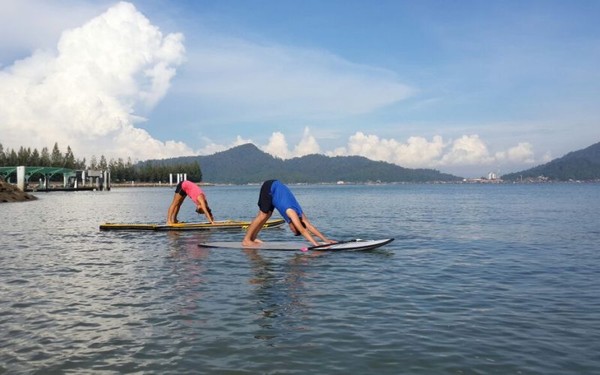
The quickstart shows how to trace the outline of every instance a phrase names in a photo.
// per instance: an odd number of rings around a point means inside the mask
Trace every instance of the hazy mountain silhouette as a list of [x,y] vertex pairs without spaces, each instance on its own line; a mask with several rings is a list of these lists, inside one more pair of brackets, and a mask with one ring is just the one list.
[[542,176],[550,180],[560,181],[579,180],[587,181],[600,179],[600,142],[581,150],[571,152],[560,158],[555,159],[545,164],[519,172],[507,174],[502,176],[502,180],[513,181],[517,181],[522,179],[537,178]]
[[378,182],[418,182],[459,181],[463,178],[430,169],[410,169],[386,162],[375,161],[359,156],[342,156],[332,157],[316,154],[285,160],[274,157],[260,150],[254,144],[246,144],[207,156],[180,157],[151,162],[156,163],[173,164],[188,163],[198,161],[201,169],[204,182],[237,184],[258,183],[268,179],[279,179],[287,183],[334,183],[340,181],[351,183]]

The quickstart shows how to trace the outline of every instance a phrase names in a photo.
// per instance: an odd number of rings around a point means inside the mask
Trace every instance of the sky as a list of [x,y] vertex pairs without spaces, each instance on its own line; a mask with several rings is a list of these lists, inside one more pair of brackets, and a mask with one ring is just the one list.
[[409,168],[430,168],[464,177],[487,176],[491,171],[499,175],[527,169],[600,142],[600,1],[508,0],[499,1],[391,0],[149,0],[141,1],[67,0],[0,0],[0,144],[6,149],[53,147],[56,142],[64,153],[69,145],[77,158],[90,160],[92,156],[136,161],[194,155],[208,155],[250,142],[264,151],[283,159],[318,153],[331,156],[359,155]]

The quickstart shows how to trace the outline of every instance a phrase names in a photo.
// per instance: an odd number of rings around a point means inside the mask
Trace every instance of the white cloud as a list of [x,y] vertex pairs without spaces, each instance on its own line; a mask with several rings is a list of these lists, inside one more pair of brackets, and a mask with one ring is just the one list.
[[496,160],[505,160],[509,162],[513,162],[522,163],[520,162],[529,163],[534,163],[534,155],[533,148],[531,144],[526,142],[522,142],[515,146],[505,151],[499,152],[495,155]]
[[267,145],[263,147],[263,151],[264,151],[272,155],[280,158],[285,159],[289,157],[290,153],[288,149],[288,145],[284,135],[280,132],[274,132],[271,136]]
[[2,141],[5,147],[50,147],[57,141],[62,148],[70,145],[76,156],[83,157],[93,154],[120,157],[131,155],[138,159],[167,157],[194,153],[189,147],[180,142],[169,141],[163,142],[153,138],[148,132],[135,126],[142,118],[135,113],[151,108],[165,95],[177,66],[182,63],[184,55],[183,38],[182,34],[170,34],[165,36],[129,3],[121,2],[79,27],[64,31],[58,42],[56,51],[38,51],[28,58],[16,62],[0,71],[0,126],[2,132]]
[[293,152],[294,157],[298,157],[307,155],[312,154],[316,154],[320,153],[320,147],[315,137],[311,135],[310,130],[307,126],[304,131],[303,137],[299,143],[294,149],[294,154]]
[[[433,136],[431,140],[421,137],[409,137],[404,143],[393,139],[383,139],[377,136],[358,132],[348,138],[347,145],[330,151],[322,151],[317,139],[311,134],[310,129],[305,127],[302,139],[296,145],[290,147],[285,135],[280,132],[273,132],[266,145],[256,145],[262,150],[276,157],[287,159],[311,154],[320,153],[330,156],[348,156],[353,155],[362,156],[372,160],[389,162],[407,168],[425,168],[440,169],[445,172],[454,173],[468,177],[478,177],[486,174],[491,170],[501,170],[506,171],[510,168],[529,168],[537,161],[530,143],[522,142],[513,147],[491,154],[483,140],[477,135],[464,135],[453,141],[444,141],[440,135]],[[245,139],[238,136],[235,142],[229,145],[219,145],[212,143],[203,149],[203,154],[210,154],[228,149],[232,147],[247,143],[255,143],[251,140]],[[541,160],[548,161],[549,155],[545,155]]]
[[382,139],[375,135],[367,135],[361,132],[357,132],[349,138],[347,148],[339,148],[335,150],[329,155],[360,155],[374,160],[385,161],[407,167],[421,167],[425,165],[431,165],[441,154],[444,144],[440,136],[435,136],[431,142],[422,137],[410,137],[405,144],[393,139]]
[[350,155],[358,155],[365,156],[369,155],[368,157],[374,160],[388,160],[390,157],[390,144],[388,140],[382,139],[375,135],[366,135],[361,132],[359,132],[350,137],[348,144],[348,150],[346,153]]
[[395,155],[395,162],[400,165],[411,167],[421,167],[425,165],[430,165],[442,155],[445,145],[441,136],[434,136],[431,142],[426,139],[427,138],[414,136],[409,138],[405,144],[400,144]]
[[200,36],[188,57],[190,61],[188,73],[195,77],[184,89],[182,81],[180,89],[185,95],[198,97],[197,101],[218,121],[251,120],[265,121],[275,118],[296,118],[300,116],[304,119],[326,118],[364,114],[405,99],[414,94],[414,89],[400,82],[395,72],[353,63],[325,51],[299,48],[257,42],[205,33]]
[[474,165],[481,164],[486,165],[492,163],[494,160],[489,154],[487,147],[484,142],[480,139],[478,135],[464,135],[453,142],[449,151],[445,154],[444,154],[439,162],[440,165]]
[[288,143],[282,132],[274,132],[269,139],[268,143],[260,148],[264,151],[279,158],[286,159],[295,157],[299,157],[311,154],[316,154],[320,153],[320,147],[315,137],[311,133],[309,128],[305,127],[302,139],[299,142],[295,147],[293,151],[290,151],[288,147]]

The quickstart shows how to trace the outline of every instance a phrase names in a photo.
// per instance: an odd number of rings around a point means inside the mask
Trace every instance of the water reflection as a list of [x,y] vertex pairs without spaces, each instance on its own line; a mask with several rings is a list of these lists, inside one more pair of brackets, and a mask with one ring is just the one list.
[[168,250],[171,257],[181,259],[206,259],[209,255],[210,249],[198,247],[198,244],[204,242],[209,242],[210,234],[202,232],[198,232],[192,236],[176,231],[166,232],[169,241],[168,244]]
[[[310,308],[306,298],[307,294],[306,281],[310,278],[311,274],[309,266],[315,255],[309,254],[296,255],[288,260],[284,257],[264,257],[259,250],[247,249],[244,251],[251,263],[253,273],[248,282],[255,287],[254,292],[258,309],[258,316],[256,323],[260,330],[254,335],[256,339],[269,341],[278,338],[287,338],[295,332],[305,331],[309,328],[304,324],[304,318],[310,314]],[[275,345],[274,341],[269,345]]]
[[199,233],[191,236],[178,232],[167,232],[169,258],[174,260],[171,264],[171,271],[173,276],[171,292],[176,300],[176,314],[182,324],[188,327],[205,325],[206,321],[200,313],[200,303],[205,299],[205,293],[202,286],[208,282],[207,277],[205,276],[207,268],[206,261],[209,259],[210,253],[209,249],[200,248],[197,244],[201,241],[206,241],[207,234]]
[[[215,324],[206,313],[216,301],[221,299],[226,295],[245,295],[243,300],[230,299],[228,316],[212,317],[219,320],[218,326],[231,324],[235,326],[245,321],[256,325],[257,329],[248,331],[256,339],[266,341],[271,347],[281,340],[292,340],[295,333],[308,331],[307,318],[310,314],[310,306],[307,302],[307,282],[312,276],[313,262],[324,253],[291,254],[286,252],[268,252],[254,249],[234,250],[218,250],[198,247],[198,243],[210,241],[211,233],[196,233],[192,235],[179,232],[168,233],[168,249],[172,275],[170,293],[176,296],[177,314],[187,327],[207,328]],[[236,285],[234,280],[242,280],[245,278],[251,289],[247,295],[243,285]]]

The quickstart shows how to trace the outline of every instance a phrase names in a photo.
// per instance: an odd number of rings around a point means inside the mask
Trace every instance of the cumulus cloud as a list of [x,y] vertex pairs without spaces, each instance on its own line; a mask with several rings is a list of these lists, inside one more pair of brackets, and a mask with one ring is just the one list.
[[535,163],[534,154],[532,145],[526,142],[522,142],[515,146],[503,151],[492,154],[484,141],[477,135],[464,135],[457,139],[445,142],[439,134],[430,141],[422,137],[411,137],[404,143],[391,139],[381,139],[374,135],[368,135],[358,132],[349,138],[347,147],[340,147],[329,155],[359,155],[375,160],[385,161],[405,167],[414,168],[456,169],[472,166],[478,167],[508,165],[526,165]]
[[262,150],[274,156],[284,159],[303,156],[311,154],[317,154],[321,152],[320,147],[315,137],[311,133],[309,128],[305,127],[302,139],[299,142],[291,152],[288,146],[288,143],[283,133],[279,132],[274,132],[269,139],[268,143],[261,147]]
[[532,145],[526,142],[521,142],[516,146],[512,147],[507,150],[496,153],[496,160],[505,160],[509,162],[514,162],[518,163],[522,162],[527,163],[534,163],[534,154]]
[[464,165],[489,164],[493,162],[493,158],[489,154],[486,144],[480,139],[478,135],[464,135],[460,138],[453,141],[448,152],[443,155],[440,161],[440,165]]
[[166,93],[177,66],[183,62],[185,52],[182,34],[165,35],[130,3],[121,2],[79,27],[63,31],[55,51],[37,51],[28,58],[17,61],[0,71],[0,102],[10,104],[0,106],[0,126],[3,145],[10,147],[29,146],[39,148],[52,146],[55,142],[64,147],[69,144],[76,155],[102,155],[119,157],[130,155],[140,159],[165,157],[194,153],[191,149],[181,142],[157,140],[137,125],[143,120],[139,114],[152,108]]
[[[526,142],[522,142],[515,146],[492,154],[484,141],[477,135],[464,135],[454,140],[444,141],[442,136],[436,135],[430,141],[423,137],[411,136],[404,142],[393,139],[386,139],[373,135],[357,132],[348,138],[347,146],[324,152],[327,156],[347,156],[354,155],[363,156],[372,160],[383,161],[410,168],[422,168],[453,169],[471,166],[482,167],[496,167],[502,165],[519,165],[534,164],[535,159],[532,145]],[[285,136],[281,132],[273,133],[268,144],[262,147],[264,151],[285,159],[313,153],[320,153],[321,149],[316,138],[310,134],[310,128],[305,128],[302,140],[291,151]]]
[[306,127],[302,138],[298,144],[294,149],[294,153],[293,153],[295,157],[303,156],[311,154],[316,154],[320,153],[320,147],[315,137],[310,133],[310,128]]
[[328,154],[333,155],[360,155],[374,160],[385,161],[408,167],[419,167],[432,164],[441,154],[444,147],[442,137],[436,135],[431,142],[422,137],[410,137],[405,144],[393,139],[387,139],[381,138],[375,135],[367,135],[361,132],[357,132],[349,138],[347,146],[339,148]]
[[290,152],[288,148],[288,144],[285,137],[283,133],[279,132],[274,132],[269,139],[269,143],[262,148],[262,150],[274,156],[284,159],[290,157]]

